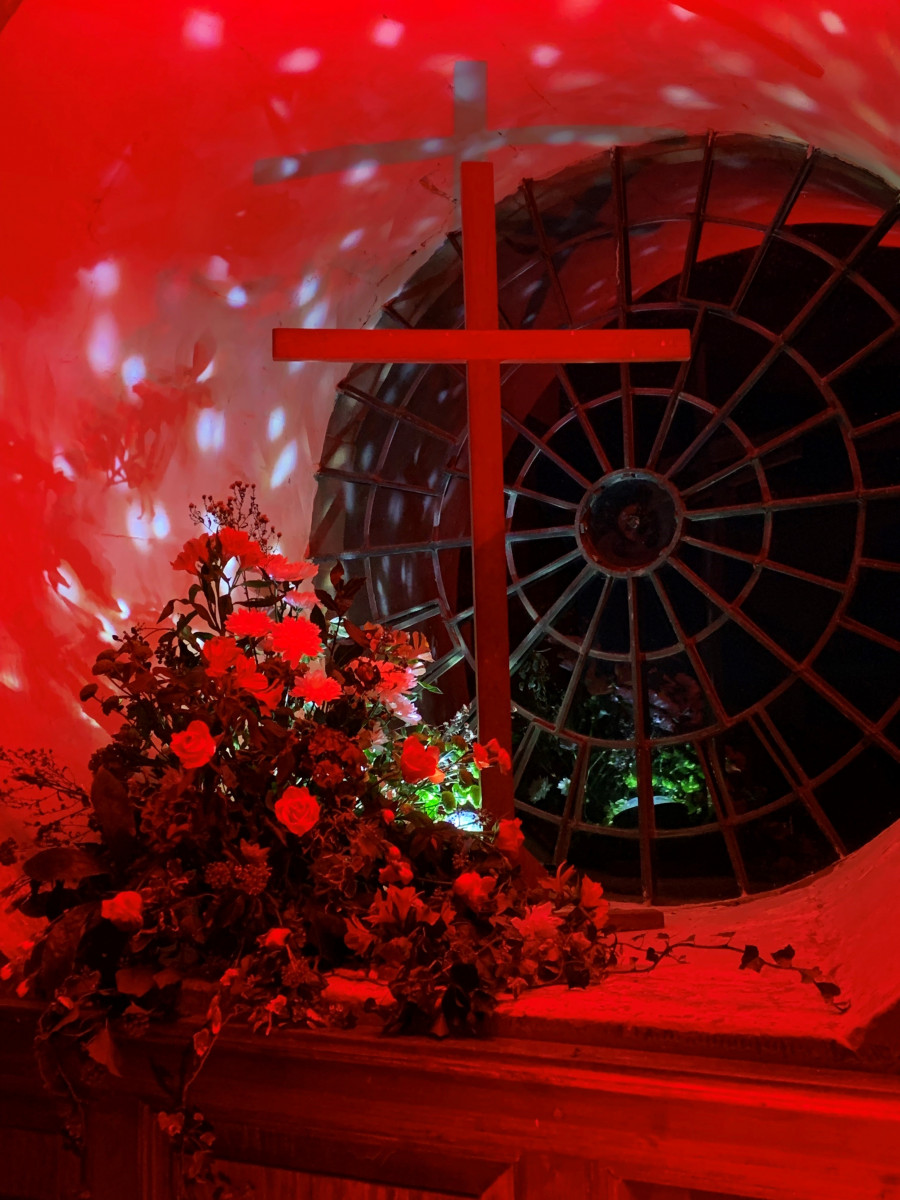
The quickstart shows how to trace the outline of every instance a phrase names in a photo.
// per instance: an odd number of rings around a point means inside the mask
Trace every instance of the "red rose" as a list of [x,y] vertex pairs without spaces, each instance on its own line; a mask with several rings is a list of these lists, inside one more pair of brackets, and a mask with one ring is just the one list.
[[171,741],[171,748],[185,769],[194,769],[202,767],[210,761],[216,752],[216,743],[210,734],[208,726],[201,720],[193,720],[185,731],[173,734]]
[[521,822],[519,818],[500,821],[494,843],[497,849],[505,853],[513,855],[518,853],[525,839],[521,829]]
[[286,619],[274,627],[270,635],[271,646],[294,667],[298,666],[301,657],[316,657],[322,653],[322,646],[319,629],[304,616]]
[[395,814],[393,810],[389,808],[385,808],[381,810],[381,819],[387,824],[393,823],[395,819]]
[[405,739],[401,752],[400,766],[403,779],[406,783],[413,784],[427,780],[431,782],[440,783],[444,778],[444,773],[437,766],[441,749],[437,746],[426,746],[416,735],[411,735]]
[[411,867],[407,862],[390,862],[386,867],[379,869],[379,879],[382,884],[394,884],[402,886],[406,886],[413,882],[414,874]]
[[290,929],[282,927],[272,927],[261,939],[261,944],[266,948],[283,948],[290,933]]
[[226,627],[230,633],[237,637],[261,637],[271,632],[273,624],[268,614],[260,609],[239,608],[232,612],[225,621]]
[[310,831],[318,821],[320,813],[319,804],[306,787],[291,786],[287,788],[275,805],[275,815],[279,822],[296,835],[301,836]]
[[453,883],[453,893],[465,900],[472,909],[479,910],[488,901],[496,883],[495,877],[483,876],[475,871],[461,873]]
[[483,746],[476,741],[473,746],[473,759],[476,766],[481,770],[491,766],[498,766],[503,773],[508,773],[511,768],[511,761],[509,753],[499,745],[497,738],[492,738]]
[[140,893],[133,891],[123,891],[111,898],[104,900],[101,905],[101,916],[109,920],[119,928],[125,930],[139,929],[143,921],[143,912],[144,902]]

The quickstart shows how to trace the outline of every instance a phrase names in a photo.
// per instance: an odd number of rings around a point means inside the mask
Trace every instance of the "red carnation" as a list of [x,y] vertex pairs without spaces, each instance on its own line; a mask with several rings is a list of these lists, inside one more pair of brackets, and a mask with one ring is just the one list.
[[232,612],[225,621],[226,627],[230,633],[237,637],[261,637],[271,632],[273,624],[268,614],[262,610],[241,608]]
[[298,666],[301,657],[317,657],[323,649],[318,628],[305,617],[299,616],[295,618],[286,619],[274,627],[270,635],[272,648],[293,666]]
[[141,893],[134,891],[125,891],[101,902],[101,916],[109,920],[120,929],[133,930],[141,927],[143,920],[143,909],[144,903]]
[[319,705],[338,698],[342,695],[342,687],[337,680],[326,675],[325,670],[318,669],[309,671],[297,681],[291,695],[302,699],[306,702]]
[[318,821],[320,813],[319,804],[306,787],[291,786],[287,788],[274,806],[275,815],[279,822],[297,836],[302,836],[311,830]]
[[195,573],[198,561],[205,563],[209,561],[209,539],[206,535],[188,540],[178,555],[171,565],[175,570],[184,570],[190,573]]
[[187,769],[194,769],[202,767],[210,761],[216,752],[216,742],[212,737],[208,727],[203,721],[193,720],[183,732],[173,734],[171,741],[171,749],[179,759],[182,766]]
[[229,527],[222,527],[217,534],[219,541],[222,562],[226,563],[233,558],[237,558],[241,567],[247,568],[260,567],[266,560],[266,555],[261,546],[250,538],[246,531],[236,529]]
[[563,920],[552,912],[552,903],[548,901],[539,905],[528,906],[524,917],[511,919],[511,923],[525,940],[540,942],[556,938],[558,929]]
[[444,778],[444,772],[437,768],[441,749],[437,746],[426,746],[416,735],[411,735],[405,739],[401,752],[400,766],[403,779],[406,783],[413,784],[427,780],[439,784]]
[[232,638],[221,636],[217,636],[205,641],[203,648],[203,655],[207,664],[207,674],[212,678],[222,677],[245,656]]
[[290,563],[284,555],[278,554],[273,554],[265,557],[261,565],[263,569],[271,579],[279,581],[298,582],[314,577],[318,572],[318,567],[314,564],[302,561]]

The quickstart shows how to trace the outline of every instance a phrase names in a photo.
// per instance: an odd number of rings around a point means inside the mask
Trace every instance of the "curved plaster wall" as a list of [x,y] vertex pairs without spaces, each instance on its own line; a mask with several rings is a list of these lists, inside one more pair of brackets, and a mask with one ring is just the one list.
[[[361,326],[459,220],[454,194],[454,155],[481,148],[496,164],[498,197],[513,191],[523,176],[545,176],[607,144],[714,127],[809,141],[900,180],[900,12],[893,3],[797,0],[746,7],[730,0],[556,0],[538,6],[500,0],[468,10],[446,0],[316,7],[272,0],[264,7],[242,0],[126,6],[108,0],[8,2],[0,42],[0,461],[4,582],[0,592],[0,728],[4,745],[51,746],[81,774],[102,733],[76,699],[96,653],[120,624],[156,615],[171,586],[168,563],[189,532],[185,506],[202,492],[223,493],[234,477],[255,480],[290,549],[302,549],[308,534],[316,465],[340,368],[272,364],[269,350],[272,325]],[[486,62],[486,94],[472,71],[453,86],[454,62]]]

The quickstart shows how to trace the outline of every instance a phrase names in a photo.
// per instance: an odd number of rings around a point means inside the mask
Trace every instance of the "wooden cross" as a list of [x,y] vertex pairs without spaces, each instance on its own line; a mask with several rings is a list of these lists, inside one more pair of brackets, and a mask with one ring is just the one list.
[[[506,362],[553,363],[683,361],[690,357],[690,333],[686,330],[501,330],[498,326],[498,289],[493,164],[470,161],[461,166],[463,268],[465,327],[461,330],[312,330],[281,328],[273,330],[273,358],[278,361],[466,363],[467,375],[468,427],[478,734],[482,743],[494,738],[511,753],[511,699],[509,661],[500,364]],[[482,773],[483,810],[496,820],[514,815],[512,777],[491,769]]]

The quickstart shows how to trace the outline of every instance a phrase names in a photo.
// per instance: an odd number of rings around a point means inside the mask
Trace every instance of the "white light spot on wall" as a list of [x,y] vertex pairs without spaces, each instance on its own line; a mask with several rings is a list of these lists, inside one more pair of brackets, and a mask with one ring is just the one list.
[[313,48],[297,48],[281,57],[278,63],[278,68],[282,71],[288,73],[305,73],[313,70],[318,66],[322,56],[319,51]]
[[102,640],[111,644],[115,644],[115,637],[117,630],[107,618],[102,614],[97,613],[96,617],[101,626],[102,631],[100,636]]
[[123,361],[121,368],[121,376],[125,384],[130,388],[134,387],[138,383],[145,379],[146,375],[146,367],[143,357],[139,355],[131,355]]
[[97,263],[93,268],[78,270],[78,278],[87,291],[96,296],[106,298],[115,294],[119,287],[120,281],[120,273],[117,264],[111,260],[107,260]]
[[361,229],[355,229],[346,235],[340,243],[339,248],[342,250],[348,250],[354,248],[361,241],[364,231]]
[[816,101],[800,89],[791,84],[773,84],[761,80],[758,84],[759,90],[788,107],[801,111],[813,112],[818,110],[818,105]]
[[695,109],[707,109],[715,107],[714,103],[709,100],[694,89],[690,87],[679,85],[669,85],[660,89],[660,95],[664,101],[675,107]]
[[317,303],[306,315],[303,319],[302,324],[304,328],[315,329],[324,327],[328,314],[328,302],[323,300]]
[[302,279],[295,292],[294,297],[294,303],[298,306],[302,306],[310,302],[317,294],[320,283],[320,279],[318,273],[312,273],[307,275]]
[[561,11],[562,15],[570,19],[577,19],[589,15],[598,5],[599,0],[562,0],[561,5]]
[[213,255],[208,261],[205,272],[207,279],[214,282],[224,282],[228,277],[230,268],[228,262],[222,257],[218,255]]
[[277,488],[285,482],[297,465],[297,441],[292,441],[282,449],[274,467],[270,479],[270,487]]
[[62,453],[56,453],[53,458],[52,465],[55,471],[61,474],[70,481],[74,481],[76,478],[75,470]]
[[683,22],[687,22],[695,19],[696,14],[676,4],[670,4],[669,7],[673,15],[679,20]]
[[13,691],[21,691],[23,688],[23,682],[16,668],[11,665],[4,665],[0,670],[0,684]]
[[204,369],[196,378],[196,382],[200,383],[204,383],[210,379],[213,375],[215,370],[215,358],[212,358],[209,363]]
[[83,593],[77,577],[67,563],[57,569],[62,581],[56,584],[55,589],[58,594],[75,605],[79,605],[82,599]]
[[214,48],[222,45],[224,30],[224,22],[222,17],[214,13],[198,10],[192,10],[187,14],[183,28],[183,39],[186,44],[199,48]]
[[750,56],[737,51],[725,51],[714,45],[708,45],[704,48],[712,65],[729,74],[744,77],[748,77],[754,75],[755,65]]
[[121,598],[117,598],[116,603],[120,614],[123,619],[127,619],[130,615],[130,607],[126,601]]
[[164,506],[160,505],[155,509],[151,525],[153,535],[157,538],[161,539],[167,537],[170,531],[170,521]]
[[554,65],[559,59],[562,53],[558,47],[544,44],[536,46],[532,49],[531,56],[531,60],[534,65],[541,67],[549,67]]
[[278,97],[272,97],[270,101],[273,111],[285,121],[290,115],[290,107],[285,99]]
[[144,514],[140,501],[136,501],[129,506],[126,515],[126,524],[127,532],[141,552],[148,552],[152,532],[150,523]]
[[378,163],[374,160],[363,160],[352,167],[345,172],[343,178],[346,183],[352,185],[357,185],[373,178],[378,169]]
[[224,413],[214,409],[205,409],[198,415],[195,432],[196,441],[200,450],[206,452],[219,450],[223,447],[225,440],[226,423]]
[[226,302],[229,307],[236,308],[243,307],[247,302],[248,297],[244,288],[239,285],[234,285],[228,292],[226,296]]
[[819,13],[820,22],[828,34],[839,35],[846,33],[846,26],[840,15],[833,11],[829,10],[824,10]]
[[303,362],[296,361],[288,363],[287,369],[289,374],[294,375],[300,373],[304,368],[306,364]]
[[558,91],[573,91],[598,86],[604,82],[605,77],[597,71],[563,71],[554,74],[550,80],[551,87]]
[[406,27],[400,22],[386,18],[377,22],[372,33],[372,40],[375,44],[385,47],[394,47],[400,42]]
[[556,130],[549,134],[546,139],[549,144],[558,145],[570,144],[574,141],[576,136],[574,131],[562,129]]
[[269,415],[267,431],[269,440],[273,441],[280,437],[283,432],[285,425],[285,414],[284,409],[279,407],[271,411]]
[[104,312],[96,318],[92,326],[86,349],[88,361],[94,372],[99,375],[109,374],[115,370],[119,353],[119,337],[117,325],[112,315]]
[[298,173],[300,166],[300,160],[294,156],[285,156],[279,161],[278,171],[281,178],[284,179],[290,178]]

